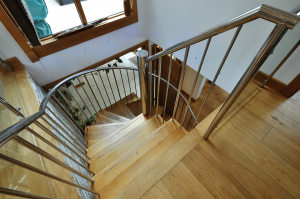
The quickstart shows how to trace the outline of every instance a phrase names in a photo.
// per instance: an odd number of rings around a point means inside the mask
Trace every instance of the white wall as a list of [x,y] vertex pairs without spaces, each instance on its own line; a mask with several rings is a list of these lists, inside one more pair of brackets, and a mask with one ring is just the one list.
[[[25,54],[0,21],[0,53],[4,59],[7,59],[15,56],[24,64],[26,68],[33,77],[40,85],[44,85],[54,81],[104,59],[146,40],[140,20],[139,22],[115,31],[80,44],[58,52],[42,58],[38,62],[32,63]],[[126,35],[128,31],[130,35]],[[86,52],[82,51],[86,48]],[[56,62],[60,59],[60,63]],[[139,11],[141,10],[138,6]]]
[[[177,43],[202,32],[264,3],[288,11],[300,6],[300,0],[242,0],[233,0],[229,1],[215,0],[206,1],[202,0],[187,0],[183,1],[177,0],[150,0],[148,1],[143,1],[143,7],[147,8],[144,14],[149,17],[145,17],[146,26],[145,31],[146,37],[160,46],[165,49]],[[243,27],[216,83],[228,92],[230,92],[252,60],[275,25],[271,23],[263,20],[258,20],[247,24]],[[234,34],[235,30],[231,30],[213,38],[202,68],[201,74],[212,80],[219,66],[231,40]],[[296,63],[299,62],[299,56],[294,56],[287,62],[288,68],[284,66],[275,77],[288,84],[300,71]],[[206,41],[191,46],[189,57],[187,64],[197,71],[206,42]],[[276,68],[276,60],[280,59],[274,53],[283,53],[289,49],[288,44],[281,44],[276,50],[262,69],[265,73],[271,71],[271,68]],[[282,41],[289,40],[289,44],[295,43],[300,37],[299,31],[300,27],[299,24],[294,30],[289,32]],[[173,54],[177,57],[182,60],[184,55],[184,49]],[[295,54],[300,52],[298,50]]]

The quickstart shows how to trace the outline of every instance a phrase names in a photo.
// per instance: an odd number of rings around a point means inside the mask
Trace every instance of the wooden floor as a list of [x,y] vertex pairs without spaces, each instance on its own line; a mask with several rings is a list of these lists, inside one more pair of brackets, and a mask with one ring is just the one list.
[[[259,89],[256,83],[252,82],[247,88],[241,97],[250,96],[246,101],[240,99],[236,102],[241,104],[238,109],[231,114],[224,123],[220,125],[206,141],[202,141],[186,156],[167,173],[150,189],[141,197],[142,199],[155,198],[169,199],[188,198],[266,198],[275,199],[300,198],[300,92],[288,99],[268,89]],[[204,129],[202,124],[192,131],[196,131],[203,135]]]

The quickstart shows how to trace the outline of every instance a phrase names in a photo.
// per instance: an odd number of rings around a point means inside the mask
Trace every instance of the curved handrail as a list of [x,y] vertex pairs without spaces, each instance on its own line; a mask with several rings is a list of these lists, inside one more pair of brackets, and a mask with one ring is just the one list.
[[[188,106],[188,110],[189,110],[192,117],[193,117],[194,121],[196,121],[196,118],[192,110],[188,104],[188,102],[185,98],[181,93],[181,91],[179,94],[187,105]],[[171,84],[169,84],[177,93],[178,89],[176,87]],[[158,76],[152,73],[149,74],[153,76],[157,78],[158,78]],[[162,78],[159,78],[162,80],[166,83],[168,83],[168,81]],[[198,122],[197,123],[198,125]]]
[[296,15],[274,7],[263,4],[262,5],[229,20],[219,25],[205,31],[195,36],[184,41],[178,43],[160,52],[145,59],[145,62],[148,63],[158,58],[179,50],[198,42],[199,42],[213,36],[224,32],[259,18],[261,18],[278,24],[281,23],[285,24],[286,27],[291,29],[300,21],[300,17]]
[[26,118],[21,120],[17,123],[0,132],[0,147],[15,137],[16,135],[27,127],[45,114],[46,110],[47,104],[51,97],[55,92],[58,88],[74,78],[78,77],[82,75],[96,71],[99,71],[111,69],[124,69],[138,71],[138,69],[137,68],[129,67],[100,67],[102,68],[97,68],[84,71],[73,75],[67,78],[59,83],[54,87],[50,90],[44,98],[40,105],[39,111],[36,113]]

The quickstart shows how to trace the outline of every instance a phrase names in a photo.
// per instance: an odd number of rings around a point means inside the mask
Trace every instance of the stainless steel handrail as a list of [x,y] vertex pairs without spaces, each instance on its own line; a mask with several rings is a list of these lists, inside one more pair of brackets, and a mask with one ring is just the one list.
[[204,40],[208,38],[227,31],[234,28],[242,25],[249,22],[260,18],[276,23],[283,23],[286,27],[291,29],[297,24],[300,19],[300,17],[296,15],[274,7],[263,4],[262,5],[229,20],[204,32],[186,40],[176,44],[154,55],[145,58],[145,62],[148,63],[158,58],[179,50],[196,43]]
[[109,67],[100,67],[102,68],[98,68],[92,69],[78,73],[67,78],[59,83],[50,90],[44,98],[40,105],[39,111],[36,113],[22,120],[8,128],[0,132],[0,147],[9,141],[13,138],[20,132],[26,128],[26,127],[35,122],[35,121],[43,116],[46,110],[47,104],[50,99],[58,89],[59,88],[66,83],[71,80],[79,76],[92,72],[105,70],[116,69],[122,69],[138,71],[138,69],[137,68],[127,67],[113,67],[115,68]]
[[[184,100],[185,104],[187,104],[187,107],[190,112],[191,116],[194,120],[194,122],[195,120],[197,125],[198,123],[196,120],[196,118],[191,108],[188,104],[188,102],[185,98],[181,93],[181,91],[179,94],[182,99]],[[170,84],[169,85],[177,92],[178,90],[174,85]],[[152,73],[149,74],[153,76],[156,78],[158,78],[158,76]],[[168,83],[168,81],[162,78],[159,79],[163,81],[166,83]]]

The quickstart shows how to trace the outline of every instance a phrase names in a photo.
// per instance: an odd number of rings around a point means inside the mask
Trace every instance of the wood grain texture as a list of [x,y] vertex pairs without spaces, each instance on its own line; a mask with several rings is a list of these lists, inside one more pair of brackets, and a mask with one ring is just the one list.
[[163,177],[161,181],[165,184],[172,194],[176,199],[197,198],[201,198],[205,199],[210,198],[214,198],[209,192],[198,180],[182,161],[181,161],[171,170]]
[[290,194],[296,198],[300,197],[300,171],[296,169],[284,160],[270,149],[249,133],[243,129],[234,121],[230,121],[223,125],[218,131],[225,138],[233,145],[244,154],[252,161],[257,165],[265,172],[274,180],[290,193]]
[[169,199],[164,193],[164,191],[163,193],[161,189],[160,191],[160,188],[155,185],[146,193],[146,194],[141,197],[141,199],[154,199],[152,198],[161,199]]
[[138,126],[146,122],[149,119],[141,115],[140,115],[126,124],[125,126],[120,128],[114,132],[112,132],[112,135],[100,142],[98,142],[88,148],[87,156],[91,157],[96,153],[101,153],[101,151],[104,152],[110,148],[112,146],[118,143],[118,140],[124,138],[130,134],[130,132],[137,128],[137,126]]
[[300,160],[299,156],[300,152],[300,145],[296,144],[295,142],[284,135],[284,134],[273,128],[263,140],[263,143],[267,146],[286,161],[292,165],[297,169],[300,170]]
[[168,199],[175,199],[171,192],[169,190],[164,183],[160,180],[160,181],[157,182],[156,185],[164,194],[167,198]]
[[143,195],[172,168],[202,140],[196,131],[192,131],[187,134],[181,139],[177,142],[165,153],[150,165],[139,175],[132,181],[124,187],[121,191],[116,194],[113,198],[139,198]]
[[148,50],[148,40],[142,42],[127,49],[118,53],[107,58],[84,68],[69,75],[61,78],[52,82],[48,84],[43,86],[43,89],[47,91],[52,88],[57,84],[68,77],[72,76],[73,75],[86,70],[93,69],[107,63],[128,53],[141,47],[146,50]]
[[[97,112],[97,115],[94,120],[93,125],[107,124],[112,123],[121,123],[129,121],[129,119],[119,115],[117,115],[111,112],[104,110]],[[110,107],[110,110],[112,110],[116,107]]]
[[129,119],[133,119],[135,116],[127,106],[121,101],[119,101],[115,103],[112,106],[113,108],[109,110],[110,112],[121,116]]
[[85,25],[87,24],[87,20],[83,9],[81,4],[80,0],[74,0],[75,5],[77,9],[77,11],[80,17],[82,24]]
[[223,169],[221,167],[202,147],[196,146],[182,161],[187,167],[196,177],[211,194],[215,198],[221,198],[219,199],[228,198],[253,198],[253,196],[232,177]]
[[122,127],[127,123],[125,122],[121,123],[113,123],[109,124],[95,125],[89,126],[87,130],[86,131],[87,134],[86,139],[88,142],[88,143],[87,147],[91,146],[98,142],[100,142],[104,140],[108,137],[114,132],[118,129]]
[[91,157],[90,162],[91,162],[90,169],[96,173],[100,172],[101,170],[105,168],[125,153],[129,151],[131,151],[148,137],[150,137],[155,131],[158,128],[162,125],[162,121],[161,118],[152,117],[145,125],[140,126],[139,125],[137,130],[132,132],[129,136],[124,139],[119,140],[117,141],[117,145],[115,145],[110,148],[103,153],[100,151],[96,153]]
[[267,198],[272,199],[279,198],[294,198],[283,188],[265,172],[257,165],[253,162],[245,155],[219,134],[217,133],[210,136],[206,142],[201,142],[200,146],[208,152],[226,171],[228,173],[238,181],[253,197],[258,198]]

